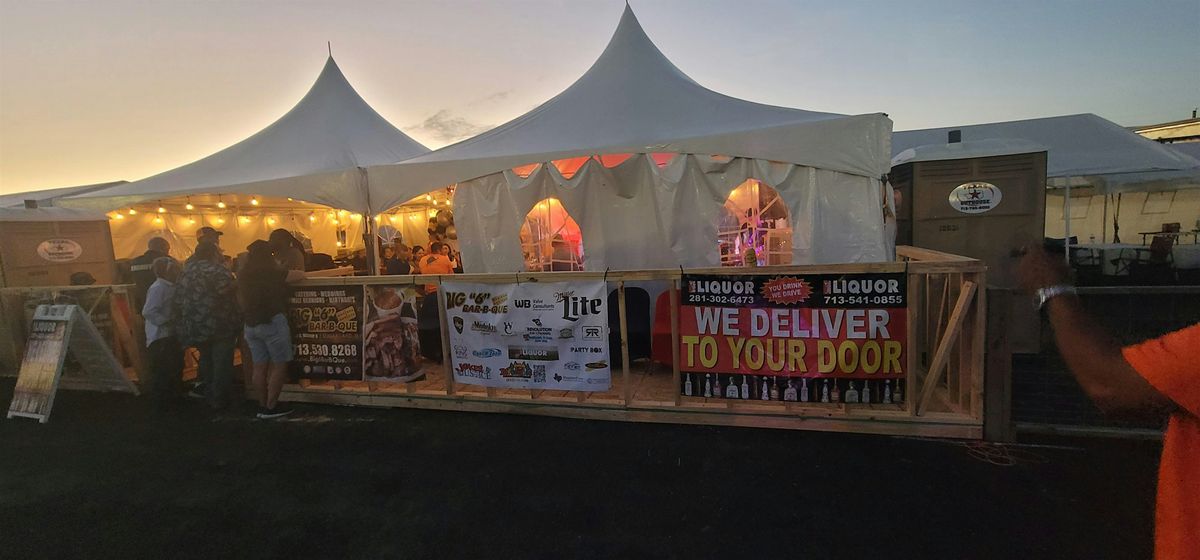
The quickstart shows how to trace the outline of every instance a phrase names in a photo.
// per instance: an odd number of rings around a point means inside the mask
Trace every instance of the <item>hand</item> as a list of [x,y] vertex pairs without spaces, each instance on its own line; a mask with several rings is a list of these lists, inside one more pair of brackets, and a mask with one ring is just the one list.
[[1020,261],[1017,271],[1018,278],[1021,289],[1027,293],[1034,293],[1039,289],[1055,285],[1069,283],[1069,272],[1061,256],[1052,255],[1039,245],[1034,245],[1027,248],[1025,256]]

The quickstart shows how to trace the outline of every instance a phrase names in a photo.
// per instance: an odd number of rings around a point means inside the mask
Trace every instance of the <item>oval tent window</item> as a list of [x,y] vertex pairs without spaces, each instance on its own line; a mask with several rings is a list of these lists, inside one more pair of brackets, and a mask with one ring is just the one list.
[[71,239],[51,239],[44,241],[38,245],[36,249],[38,256],[47,261],[54,262],[69,262],[78,259],[81,255],[83,250],[80,244]]
[[988,182],[969,182],[958,186],[950,192],[948,199],[950,205],[956,210],[962,213],[973,214],[983,213],[991,210],[998,206],[1002,199],[1002,194],[999,188]]

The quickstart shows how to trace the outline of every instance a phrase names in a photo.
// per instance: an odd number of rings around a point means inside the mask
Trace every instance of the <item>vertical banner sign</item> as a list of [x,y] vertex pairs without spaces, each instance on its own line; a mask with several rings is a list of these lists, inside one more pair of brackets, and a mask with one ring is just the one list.
[[372,381],[410,382],[422,378],[421,350],[416,309],[416,287],[411,285],[372,285],[366,287],[366,318],[364,352],[364,362],[365,380]]
[[456,382],[490,387],[582,391],[605,391],[611,386],[608,341],[608,314],[605,281],[580,281],[576,282],[532,282],[517,284],[500,284],[444,282],[442,288],[445,292],[451,349],[451,367]]
[[302,378],[329,380],[363,380],[363,328],[364,288],[360,285],[347,286],[328,286],[293,289],[290,299],[290,322],[295,355],[290,367],[293,375]]
[[73,306],[42,305],[38,307],[31,324],[23,358],[7,417],[21,416],[35,418],[44,423],[48,420],[62,367],[66,356]]
[[686,396],[755,400],[776,400],[806,402],[895,403],[902,397],[901,379],[905,376],[907,332],[906,276],[902,273],[866,273],[862,274],[764,275],[683,275],[680,318],[681,393]]

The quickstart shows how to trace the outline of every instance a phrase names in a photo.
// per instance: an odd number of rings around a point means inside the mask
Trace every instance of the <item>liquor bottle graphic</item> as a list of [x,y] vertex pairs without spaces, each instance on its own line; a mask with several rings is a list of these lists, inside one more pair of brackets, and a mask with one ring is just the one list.
[[741,390],[741,394],[740,398],[746,400],[750,399],[750,388],[747,379],[748,376],[744,375],[742,377]]
[[822,384],[821,397],[820,401],[823,403],[830,403],[830,397],[828,384],[828,380],[824,380]]
[[847,403],[858,403],[859,399],[859,394],[855,387],[854,382],[850,380],[848,389],[845,393],[845,397],[844,401]]
[[869,381],[864,381],[862,393],[862,402],[867,404],[871,404],[871,393],[869,383]]
[[[725,394],[726,398],[737,399],[741,398],[739,393],[738,386],[734,382],[733,376],[730,376],[729,382],[726,388]],[[744,380],[745,376],[743,376],[743,384]]]
[[[786,388],[783,393],[783,400],[793,402],[797,401],[797,390],[794,384],[794,380],[788,379]],[[807,398],[807,389],[805,389],[805,398]]]
[[692,381],[691,374],[687,374],[684,386],[684,394],[687,396],[693,396],[693,385]]
[[769,400],[776,401],[780,400],[780,396],[778,384],[778,378],[772,378],[770,383],[769,392]]
[[703,395],[707,398],[708,397],[712,397],[712,393],[711,374],[705,374],[704,391]]
[[802,386],[800,390],[800,402],[809,402],[809,390],[807,386],[807,378],[802,378]]
[[890,385],[890,380],[885,380],[885,386],[883,394],[882,401],[885,404],[892,404],[892,393]]
[[713,393],[715,397],[720,398],[724,397],[724,393],[722,391],[720,376],[719,374],[714,375]]
[[841,395],[838,384],[836,378],[833,382],[833,387],[831,392],[831,396],[832,402],[836,403],[841,402]]
[[762,380],[759,386],[760,390],[760,400],[766,401],[771,400],[770,395],[770,388],[766,377],[761,377]]
[[901,380],[897,379],[896,387],[892,395],[893,402],[898,403],[903,403],[903,390],[901,386]]

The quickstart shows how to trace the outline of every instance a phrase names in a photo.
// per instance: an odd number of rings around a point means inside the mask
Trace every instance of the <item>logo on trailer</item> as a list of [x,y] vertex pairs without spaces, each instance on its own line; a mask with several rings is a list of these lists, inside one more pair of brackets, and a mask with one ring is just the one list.
[[45,240],[37,246],[36,251],[39,257],[47,261],[54,262],[70,262],[76,260],[82,255],[83,249],[80,244],[70,239],[60,238]]
[[457,333],[462,334],[464,330],[464,322],[463,318],[455,316],[457,317],[453,317],[453,324],[455,329]]
[[484,348],[486,349],[476,350],[471,353],[476,357],[485,359],[500,356],[502,352],[496,348]]
[[603,338],[602,327],[593,325],[583,326],[583,340],[600,340]]
[[998,206],[1002,199],[1002,194],[999,188],[988,182],[968,182],[960,185],[951,191],[948,197],[949,204],[957,211],[968,214],[977,214],[989,211]]

